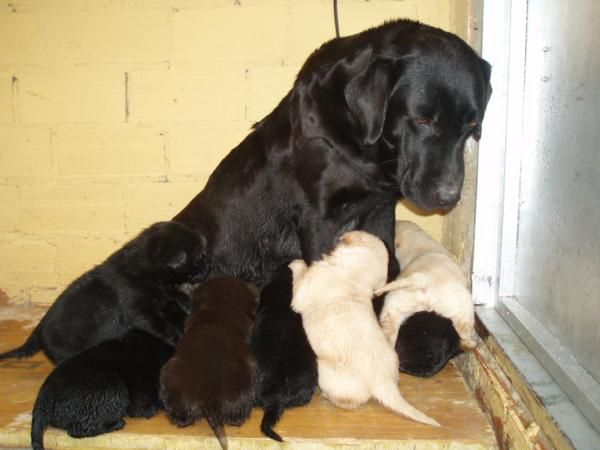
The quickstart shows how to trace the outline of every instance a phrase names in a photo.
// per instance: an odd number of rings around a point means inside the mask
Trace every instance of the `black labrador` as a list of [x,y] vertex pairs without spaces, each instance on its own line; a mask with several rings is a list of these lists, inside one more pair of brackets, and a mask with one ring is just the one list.
[[[212,266],[210,277],[222,275],[240,276],[262,286],[279,266],[297,258],[312,262],[331,250],[337,237],[346,231],[357,229],[368,231],[384,241],[391,255],[394,251],[395,206],[399,199],[406,198],[423,210],[449,210],[459,201],[464,176],[463,148],[468,137],[479,138],[485,110],[490,94],[490,66],[456,35],[411,20],[396,20],[351,36],[331,40],[312,53],[302,67],[292,88],[273,111],[255,126],[251,133],[225,157],[212,174],[205,187],[174,219],[199,230],[206,237]],[[396,258],[390,258],[389,277],[395,277],[399,270]]]
[[144,330],[174,347],[182,333],[185,317],[191,308],[191,299],[179,287],[185,283],[205,278],[208,270],[205,240],[194,230],[178,222],[158,222],[149,227],[106,259],[103,263],[93,268],[71,283],[55,301],[23,345],[0,355],[0,359],[12,357],[29,357],[41,350],[56,364],[81,351],[107,340],[115,338],[134,328]]
[[70,436],[78,438],[94,436],[124,428],[124,416],[149,418],[155,415],[162,406],[158,396],[160,371],[162,366],[173,354],[174,348],[161,340],[141,330],[133,330],[122,336],[105,341],[61,362],[49,375],[41,387],[33,409],[31,436],[32,447],[36,450],[44,448],[43,441],[44,430],[49,426],[64,429]]
[[263,408],[264,412],[260,430],[267,436],[283,443],[281,436],[272,429],[284,413],[285,409],[306,405],[311,399],[318,385],[318,370],[316,356],[310,345],[303,327],[301,315],[292,310],[291,305],[293,294],[293,275],[289,266],[283,266],[275,272],[273,279],[262,289],[258,308],[250,339],[250,343],[256,362],[258,376],[257,379],[255,404]]

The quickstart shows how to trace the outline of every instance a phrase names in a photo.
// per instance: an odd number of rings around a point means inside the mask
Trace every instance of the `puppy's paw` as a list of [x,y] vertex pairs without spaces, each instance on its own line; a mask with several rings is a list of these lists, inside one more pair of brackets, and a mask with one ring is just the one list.
[[477,346],[477,341],[473,339],[461,339],[460,344],[461,349],[465,351],[470,351],[474,350]]
[[398,322],[392,319],[392,317],[388,314],[382,314],[380,321],[383,332],[386,338],[391,345],[394,347],[397,336],[399,327],[398,326]]
[[461,340],[461,348],[466,349],[472,349],[476,347],[477,343],[475,339],[475,335],[476,335],[472,321],[460,321],[456,322],[452,322]]
[[297,260],[292,261],[288,266],[292,272],[293,278],[295,280],[296,280],[306,271],[307,267],[307,266],[304,260],[300,259],[295,259]]

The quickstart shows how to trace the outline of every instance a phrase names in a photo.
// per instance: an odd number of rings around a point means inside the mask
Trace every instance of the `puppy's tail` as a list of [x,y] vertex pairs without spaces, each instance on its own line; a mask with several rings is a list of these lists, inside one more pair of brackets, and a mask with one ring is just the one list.
[[281,417],[284,411],[284,407],[279,403],[273,403],[264,406],[264,415],[260,426],[261,430],[266,436],[280,442],[284,442],[280,435],[272,429]]
[[34,406],[32,414],[31,433],[31,443],[33,450],[44,450],[43,435],[47,424],[46,419],[52,415],[51,409],[53,404],[52,396],[46,386],[42,385]]
[[384,406],[390,409],[396,413],[404,416],[414,421],[423,423],[434,426],[441,426],[437,421],[418,410],[403,398],[396,384],[392,382],[385,382],[376,386],[373,396]]
[[228,443],[226,435],[224,429],[224,425],[221,423],[216,423],[211,417],[210,420],[207,416],[207,421],[212,429],[215,435],[218,440],[220,445],[223,450],[228,450]]
[[32,333],[25,342],[24,344],[19,347],[1,354],[0,355],[0,360],[11,358],[21,358],[28,357],[32,356],[41,350],[38,337],[38,327],[36,327]]

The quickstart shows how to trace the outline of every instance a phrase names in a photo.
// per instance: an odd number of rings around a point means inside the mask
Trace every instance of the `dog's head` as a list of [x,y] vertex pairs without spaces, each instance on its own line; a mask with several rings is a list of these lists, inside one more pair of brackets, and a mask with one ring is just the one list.
[[363,164],[362,173],[370,173],[381,178],[381,182],[424,210],[449,209],[459,201],[464,177],[463,147],[469,136],[479,140],[485,110],[491,93],[489,64],[478,56],[466,43],[453,34],[412,21],[400,20],[346,38],[331,40],[311,55],[300,72],[292,93],[292,122],[295,138],[326,140],[335,148],[346,149]]
[[172,221],[154,223],[140,235],[140,258],[144,259],[147,272],[151,273],[161,281],[178,284],[187,282],[202,281],[206,276],[210,267],[206,249],[206,239],[201,235],[183,224]]

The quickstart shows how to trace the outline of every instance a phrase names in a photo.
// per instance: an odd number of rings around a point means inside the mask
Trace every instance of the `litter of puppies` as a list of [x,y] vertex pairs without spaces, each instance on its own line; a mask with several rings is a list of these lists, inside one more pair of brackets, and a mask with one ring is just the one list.
[[[265,409],[261,429],[266,436],[279,441],[284,440],[273,428],[286,408],[307,405],[318,386],[322,395],[339,408],[358,408],[372,397],[393,412],[429,425],[441,425],[404,400],[398,388],[399,371],[407,369],[423,376],[433,375],[458,353],[460,338],[448,312],[460,311],[463,336],[472,337],[470,311],[463,296],[450,297],[448,309],[439,305],[446,300],[427,293],[428,288],[436,294],[436,279],[420,278],[419,297],[413,301],[413,284],[386,286],[387,252],[382,241],[367,232],[353,231],[342,234],[333,250],[309,266],[300,259],[280,268],[260,292],[253,284],[236,277],[218,277],[201,283],[187,293],[190,312],[182,318],[182,309],[173,302],[182,335],[175,345],[145,330],[123,328],[119,336],[109,338],[61,360],[41,387],[32,414],[32,445],[35,450],[43,448],[43,430],[49,426],[63,429],[73,437],[86,437],[118,430],[125,426],[124,417],[151,417],[162,408],[176,426],[187,426],[206,418],[223,448],[228,448],[224,425],[240,426],[247,420],[254,405]],[[399,256],[406,229],[421,236],[411,248],[413,261],[423,261],[437,251],[447,258],[445,250],[414,224],[399,221],[397,225]],[[379,324],[372,303],[375,293],[389,290]],[[399,317],[388,318],[395,311],[388,306],[403,295],[408,297]],[[421,336],[425,324],[436,320],[438,333]],[[407,263],[407,278],[418,272]],[[66,333],[78,330],[63,324]],[[79,300],[75,295],[62,302]],[[444,280],[437,280],[440,288],[444,289]]]
[[[29,357],[42,350],[56,366],[41,387],[32,414],[32,446],[42,450],[44,430],[49,426],[63,429],[73,437],[91,436],[124,428],[126,417],[150,417],[163,408],[170,421],[182,428],[205,418],[223,449],[228,447],[224,426],[244,424],[255,405],[264,409],[261,431],[273,440],[284,441],[274,428],[286,409],[307,405],[317,388],[337,408],[358,408],[372,398],[392,412],[433,427],[441,424],[403,399],[398,384],[400,371],[428,377],[441,369],[460,349],[475,346],[473,306],[464,276],[448,252],[412,223],[394,221],[396,202],[403,197],[424,210],[448,210],[458,202],[464,176],[462,159],[465,140],[478,137],[490,93],[490,66],[456,36],[416,22],[397,20],[352,36],[330,41],[314,52],[303,66],[291,91],[218,166],[205,187],[173,220],[152,225],[104,261],[71,283],[52,305],[23,345],[0,355],[0,359]],[[451,121],[407,117],[407,108],[430,103],[434,117],[449,116]],[[428,145],[421,132],[424,125],[436,127],[436,145]],[[386,294],[379,320],[373,306],[374,297]],[[427,92],[447,92],[432,99]]]

